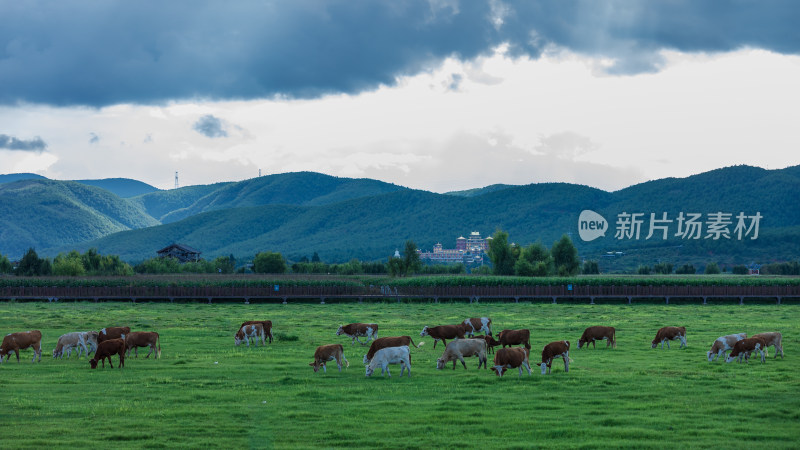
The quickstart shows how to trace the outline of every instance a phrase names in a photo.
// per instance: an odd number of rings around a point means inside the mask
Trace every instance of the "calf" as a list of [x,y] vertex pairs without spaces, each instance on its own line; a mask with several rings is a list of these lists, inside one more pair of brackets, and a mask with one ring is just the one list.
[[473,337],[475,333],[482,332],[486,333],[487,336],[492,336],[491,325],[491,319],[487,317],[483,317],[479,318],[473,318],[465,319],[463,323],[466,325],[466,333],[469,337]]
[[446,339],[463,339],[465,334],[466,328],[465,324],[458,324],[456,325],[444,325],[431,327],[427,326],[424,327],[420,334],[421,337],[429,336],[434,339],[434,350],[439,340],[443,341],[444,345],[447,345]]
[[409,336],[400,336],[398,337],[387,337],[379,338],[373,341],[369,349],[367,354],[364,355],[363,360],[364,365],[368,365],[376,352],[384,348],[393,347],[408,346],[409,344],[417,348],[421,347],[425,343],[421,341],[419,345],[414,344],[412,338]]
[[[366,345],[371,340],[377,339],[378,328],[377,324],[356,323],[352,323],[347,325],[343,325],[339,327],[336,333],[337,336],[344,334],[347,336],[352,338],[351,345],[352,345],[357,341],[362,345]],[[366,342],[362,343],[358,338],[361,337],[367,337]]]
[[482,364],[487,369],[487,347],[485,339],[465,339],[452,341],[448,344],[442,356],[437,359],[437,369],[442,370],[448,362],[453,361],[453,370],[455,370],[457,359],[461,362],[465,369],[467,368],[463,357],[479,356],[479,370]]
[[159,335],[157,332],[132,332],[125,336],[125,341],[127,349],[127,356],[129,356],[131,349],[133,349],[136,357],[138,358],[138,347],[149,347],[149,351],[145,358],[149,358],[150,354],[154,354],[154,358],[159,358],[161,354]]
[[261,323],[256,323],[254,324],[244,325],[237,331],[234,337],[235,346],[241,345],[239,344],[244,340],[249,348],[249,344],[250,338],[252,338],[257,346],[258,342],[257,338],[260,339],[261,345],[265,346],[265,334],[264,329]]
[[665,342],[667,343],[668,349],[670,348],[669,341],[671,340],[680,339],[681,343],[680,348],[687,347],[686,338],[686,331],[685,327],[673,327],[669,326],[667,327],[663,327],[658,330],[656,337],[652,342],[651,348],[656,348],[660,342],[662,350]]
[[612,348],[616,348],[615,332],[615,327],[601,326],[592,326],[587,328],[586,328],[578,342],[578,348],[580,349],[584,346],[588,347],[588,343],[592,343],[594,348],[596,348],[596,340],[607,340],[607,348],[612,345]]
[[96,369],[98,362],[102,362],[103,368],[105,359],[107,358],[112,369],[113,367],[111,356],[115,354],[119,354],[119,367],[120,369],[124,367],[124,361],[126,348],[124,339],[118,338],[116,339],[111,339],[100,342],[93,358],[89,361],[91,369]]
[[725,360],[729,363],[736,359],[741,363],[743,356],[748,363],[751,352],[755,351],[759,352],[761,356],[761,362],[765,363],[765,353],[764,351],[767,345],[765,339],[761,337],[752,337],[743,339],[735,343],[730,355]]
[[523,345],[528,350],[532,349],[529,342],[530,338],[530,331],[526,329],[511,330],[505,329],[507,330],[502,330],[498,336],[498,340],[502,347],[517,345]]
[[318,372],[320,365],[323,369],[324,373],[326,373],[326,362],[335,360],[340,373],[342,369],[342,359],[346,363],[346,367],[349,367],[349,363],[343,353],[343,346],[340,344],[330,344],[328,345],[324,345],[317,347],[314,356],[314,362],[308,364],[314,368],[314,372]]
[[529,363],[529,353],[528,349],[519,347],[513,347],[511,348],[502,348],[497,351],[494,358],[494,363],[493,370],[495,370],[497,375],[502,377],[505,372],[511,368],[518,368],[520,377],[522,374],[522,368],[525,367],[531,376],[531,369]]
[[3,338],[2,344],[0,344],[0,363],[9,359],[12,351],[16,354],[16,358],[19,364],[19,351],[29,348],[33,348],[34,356],[31,362],[35,362],[38,355],[38,361],[41,361],[41,340],[42,336],[40,330],[30,330],[32,331],[10,333]]
[[565,366],[565,372],[569,372],[569,351],[570,345],[569,341],[564,340],[564,341],[551,342],[544,347],[542,352],[541,373],[543,375],[550,373],[553,359],[558,358],[562,358]]
[[126,334],[130,333],[130,328],[126,326],[124,327],[111,327],[103,328],[98,334],[97,340],[98,344],[106,340],[113,339],[125,339]]
[[476,339],[483,339],[486,343],[487,345],[488,353],[494,353],[494,347],[499,346],[500,342],[494,339],[493,336],[484,335],[479,335],[474,337]]
[[741,333],[737,334],[733,334],[719,337],[715,340],[707,354],[708,361],[712,362],[721,356],[724,358],[727,351],[732,350],[735,343],[747,337],[746,333]]
[[408,371],[408,377],[410,377],[410,351],[408,346],[401,346],[399,347],[388,347],[377,351],[366,368],[366,377],[371,377],[376,367],[381,367],[381,374],[383,375],[385,371],[388,376],[391,377],[388,366],[390,364],[401,364],[401,370],[400,376],[402,377],[404,369]]
[[243,326],[248,325],[261,324],[264,330],[265,336],[267,337],[270,344],[273,342],[273,335],[271,330],[272,328],[272,322],[269,320],[262,321],[246,321],[241,324],[239,328],[241,329]]
[[57,344],[53,352],[53,358],[63,358],[65,352],[68,359],[75,348],[78,352],[79,359],[83,351],[85,350],[88,358],[90,351],[94,351],[97,347],[97,341],[98,333],[93,331],[89,332],[73,332],[65,334],[59,337]]
[[[775,356],[773,357],[777,358],[779,351],[782,358],[784,357],[784,353],[782,347],[782,336],[780,332],[767,332],[754,335],[753,337],[759,337],[763,338],[766,342],[766,346],[774,346],[776,351]],[[765,354],[768,358],[768,353],[765,347]]]

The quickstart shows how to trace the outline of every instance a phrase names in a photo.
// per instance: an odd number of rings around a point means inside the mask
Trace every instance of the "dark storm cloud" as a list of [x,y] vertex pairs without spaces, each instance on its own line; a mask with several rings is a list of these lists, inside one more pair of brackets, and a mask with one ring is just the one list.
[[800,6],[792,0],[736,1],[695,0],[655,1],[601,1],[401,0],[384,2],[368,0],[323,0],[215,2],[194,0],[118,2],[0,0],[0,104],[34,103],[101,106],[125,102],[156,103],[177,99],[247,99],[277,96],[311,98],[328,93],[355,93],[394,83],[397,76],[415,74],[431,68],[448,55],[469,60],[507,42],[512,55],[538,57],[544,49],[554,45],[587,55],[608,57],[617,61],[608,72],[624,74],[658,70],[660,49],[719,52],[751,46],[794,55],[800,50]]
[[222,122],[220,119],[212,115],[205,115],[198,120],[193,126],[194,130],[210,138],[227,137],[228,135]]
[[29,140],[22,140],[15,137],[3,134],[0,134],[0,149],[23,151],[32,151],[41,152],[47,148],[47,145],[39,136]]

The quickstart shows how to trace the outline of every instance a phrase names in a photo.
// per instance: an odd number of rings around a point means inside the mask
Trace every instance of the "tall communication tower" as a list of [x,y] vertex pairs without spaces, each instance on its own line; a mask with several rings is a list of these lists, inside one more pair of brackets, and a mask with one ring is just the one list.
[[175,173],[174,188],[177,189],[179,188],[178,174],[177,170]]

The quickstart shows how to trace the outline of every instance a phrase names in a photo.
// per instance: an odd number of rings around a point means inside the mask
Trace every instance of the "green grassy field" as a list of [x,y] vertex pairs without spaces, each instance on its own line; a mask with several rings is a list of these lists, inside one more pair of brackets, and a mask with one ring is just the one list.
[[[800,442],[800,361],[797,356],[800,310],[797,306],[755,305],[564,305],[519,303],[246,305],[89,303],[0,303],[0,334],[39,328],[43,333],[43,362],[31,364],[32,350],[23,351],[19,365],[14,358],[0,367],[0,448],[78,447],[83,448],[300,448],[323,447],[374,448],[446,448],[619,447],[798,448]],[[399,366],[391,366],[393,378],[365,377],[361,358],[367,349],[334,334],[339,324],[359,321],[380,323],[380,336],[411,335],[417,343],[422,326],[454,323],[475,316],[491,316],[496,332],[506,327],[531,329],[533,375],[518,377],[515,370],[500,379],[490,371],[477,369],[477,359],[468,359],[468,369],[436,371],[434,362],[444,349],[426,337],[424,347],[412,350],[412,378],[399,378]],[[52,350],[61,333],[120,325],[160,332],[163,355],[160,360],[129,358],[124,369],[89,369],[88,359],[52,360]],[[786,359],[769,359],[765,364],[707,363],[706,352],[716,337],[736,332],[754,333],[764,331],[782,331]],[[277,340],[266,347],[234,347],[233,334],[243,319],[272,319]],[[317,345],[342,342],[350,369],[315,373],[308,365]],[[558,359],[551,375],[541,376],[537,366],[542,346],[549,342],[568,338],[573,344],[569,374]],[[616,326],[618,349],[577,350],[576,343],[584,327],[597,324]],[[656,329],[665,325],[687,326],[688,349],[650,349]]]

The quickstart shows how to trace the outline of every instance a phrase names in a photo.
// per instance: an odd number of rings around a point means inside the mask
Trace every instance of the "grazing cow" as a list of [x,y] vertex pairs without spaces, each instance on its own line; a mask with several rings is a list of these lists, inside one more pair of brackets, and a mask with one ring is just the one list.
[[564,341],[551,342],[544,347],[542,352],[541,373],[543,375],[550,373],[553,359],[558,358],[562,358],[565,366],[565,372],[569,372],[569,351],[570,345],[569,341],[564,340]]
[[726,358],[726,362],[730,363],[737,358],[739,363],[741,363],[743,356],[748,363],[750,355],[753,351],[759,352],[761,356],[761,362],[765,363],[765,349],[767,344],[764,338],[760,337],[752,337],[743,339],[735,343],[730,355]]
[[482,332],[487,333],[485,334],[492,337],[491,324],[491,319],[487,317],[482,317],[480,318],[473,318],[465,319],[463,323],[467,326],[466,329],[466,333],[469,337],[473,337],[475,333]]
[[615,332],[615,327],[601,326],[592,326],[587,328],[586,328],[578,342],[578,348],[581,349],[584,345],[588,347],[588,343],[592,343],[594,348],[596,348],[596,340],[607,340],[607,348],[612,345],[612,348],[616,348]]
[[383,375],[385,371],[388,376],[391,377],[388,366],[390,364],[401,364],[401,370],[400,376],[403,377],[403,370],[407,370],[409,378],[411,369],[410,360],[410,351],[408,346],[402,346],[398,347],[389,347],[378,350],[366,368],[366,377],[370,377],[378,366],[381,368],[381,374]]
[[239,328],[241,329],[243,326],[248,325],[261,324],[264,330],[265,336],[267,337],[270,344],[273,342],[273,335],[271,330],[272,328],[272,323],[269,319],[264,321],[246,321],[241,324]]
[[105,359],[107,358],[112,369],[113,367],[111,356],[115,354],[119,354],[119,367],[121,370],[124,366],[124,361],[126,349],[125,340],[121,338],[111,339],[100,342],[93,358],[89,360],[91,369],[96,369],[98,362],[102,362],[103,368]]
[[149,347],[149,351],[146,358],[149,358],[150,354],[154,354],[154,358],[159,358],[161,354],[159,335],[157,332],[132,332],[125,336],[125,341],[127,349],[127,353],[126,356],[129,356],[131,349],[134,349],[135,357],[138,358],[138,347]]
[[3,338],[2,344],[0,344],[0,363],[10,358],[11,351],[15,353],[19,363],[19,351],[30,347],[34,350],[34,355],[32,362],[36,361],[38,354],[38,360],[41,361],[41,340],[42,336],[40,330],[30,330],[32,331],[10,333]]
[[264,329],[261,323],[256,323],[254,324],[244,325],[237,331],[234,337],[235,346],[241,345],[239,344],[244,340],[249,348],[249,344],[250,338],[252,338],[257,347],[259,338],[262,346],[266,345],[265,342],[265,334]]
[[78,351],[79,359],[83,351],[86,351],[87,357],[91,351],[97,350],[97,342],[98,332],[91,331],[89,332],[73,332],[65,334],[59,337],[57,344],[53,352],[53,358],[63,358],[64,352],[69,359],[74,348]]
[[375,353],[381,349],[389,347],[396,347],[413,345],[416,349],[425,344],[421,341],[418,345],[413,343],[411,336],[399,336],[397,337],[387,337],[379,338],[373,341],[369,349],[367,354],[364,355],[363,362],[367,366],[375,354]]
[[499,346],[500,342],[494,339],[493,336],[479,335],[474,337],[474,339],[484,339],[487,345],[487,349],[489,354],[494,353],[494,347]]
[[715,340],[707,354],[708,361],[712,362],[721,356],[724,358],[726,357],[725,352],[732,350],[735,343],[748,337],[746,333],[739,333],[719,337]]
[[652,342],[651,348],[656,348],[660,342],[662,350],[665,342],[667,343],[668,349],[670,348],[669,341],[671,340],[680,339],[681,343],[680,348],[687,347],[686,338],[686,331],[685,327],[673,327],[669,326],[660,328],[657,332],[656,337]]
[[349,363],[343,353],[343,346],[340,344],[329,344],[317,347],[314,356],[314,362],[308,364],[314,368],[314,372],[318,372],[320,365],[323,369],[324,373],[326,373],[326,362],[335,360],[340,373],[342,369],[342,361],[343,359],[349,369]]
[[[361,345],[365,345],[372,340],[377,339],[378,328],[377,324],[356,323],[352,323],[347,325],[343,325],[339,327],[336,333],[337,336],[344,334],[347,336],[352,338],[351,345],[353,345],[357,340]],[[367,337],[366,342],[361,342],[358,338],[361,337]]]
[[[758,333],[752,337],[759,337],[763,338],[766,342],[766,346],[774,346],[776,351],[775,356],[773,357],[777,358],[779,352],[783,360],[784,354],[782,347],[782,336],[780,332],[767,332],[763,333]],[[768,352],[765,347],[765,354],[768,358]]]
[[518,368],[520,377],[522,374],[522,368],[525,367],[531,376],[531,369],[529,363],[529,353],[528,349],[519,347],[513,347],[511,348],[504,348],[498,349],[495,355],[493,370],[495,370],[497,375],[502,377],[505,372],[511,368]]
[[111,327],[103,328],[98,334],[97,340],[98,344],[106,340],[113,339],[125,339],[126,334],[130,333],[130,328],[126,326],[124,327]]
[[453,341],[448,344],[442,356],[437,359],[437,369],[443,369],[448,362],[453,361],[453,370],[455,370],[457,359],[461,362],[465,369],[467,368],[463,357],[479,356],[479,370],[482,364],[487,369],[487,345],[484,339],[462,339]]
[[463,324],[451,325],[444,325],[431,327],[427,326],[424,327],[420,334],[421,337],[429,336],[434,339],[434,350],[438,341],[441,340],[446,347],[447,344],[446,339],[464,339],[466,330],[466,326]]
[[526,329],[511,330],[505,329],[507,330],[502,330],[498,336],[498,340],[502,347],[517,345],[522,345],[530,351],[531,347],[529,342],[530,338],[530,331]]

